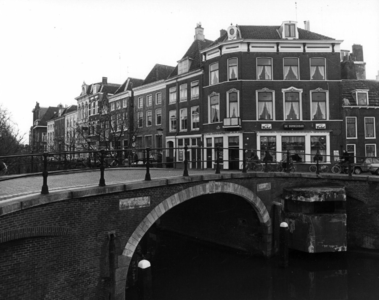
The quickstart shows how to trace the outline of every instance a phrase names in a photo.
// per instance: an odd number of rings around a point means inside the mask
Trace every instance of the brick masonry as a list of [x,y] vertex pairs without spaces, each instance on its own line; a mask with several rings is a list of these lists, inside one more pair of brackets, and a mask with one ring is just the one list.
[[[26,196],[0,202],[0,253],[0,299],[110,299],[124,299],[124,291],[129,263],[136,246],[151,225],[163,214],[179,204],[200,195],[219,193],[231,193],[246,200],[255,210],[265,232],[265,244],[268,245],[266,254],[270,255],[271,235],[272,231],[271,220],[273,201],[278,201],[285,187],[325,185],[345,186],[347,195],[348,232],[349,246],[379,249],[379,207],[377,198],[379,177],[357,177],[349,178],[345,175],[281,174],[249,173],[251,174],[229,174],[182,177],[124,184],[71,191],[55,192],[45,196]],[[150,206],[127,210],[120,210],[120,199],[150,197]],[[271,190],[257,191],[257,184],[271,183]],[[116,236],[113,242],[110,238],[111,233]]]

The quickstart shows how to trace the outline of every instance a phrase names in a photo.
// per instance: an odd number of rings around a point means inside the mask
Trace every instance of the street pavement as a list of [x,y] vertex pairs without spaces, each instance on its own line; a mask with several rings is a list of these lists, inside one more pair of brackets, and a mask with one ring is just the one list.
[[[55,175],[50,174],[47,179],[47,184],[50,191],[65,190],[93,186],[98,186],[100,177],[100,170],[94,170],[91,171],[75,173],[53,174]],[[30,176],[0,181],[0,201],[23,195],[39,194],[41,191],[43,180],[42,175]],[[145,180],[146,169],[105,169],[104,176],[106,185],[137,181]],[[150,169],[151,179],[179,177],[183,175],[183,169]],[[202,174],[214,174],[214,170],[195,170],[188,170],[189,175]]]

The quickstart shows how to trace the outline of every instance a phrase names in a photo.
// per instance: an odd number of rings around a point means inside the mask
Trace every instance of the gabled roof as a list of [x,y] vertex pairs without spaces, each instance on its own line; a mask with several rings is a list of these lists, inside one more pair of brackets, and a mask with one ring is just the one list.
[[[245,26],[243,25],[238,27],[241,33],[241,39],[249,39],[276,40],[281,39],[279,32],[280,26]],[[335,39],[309,31],[299,28],[297,28],[299,35],[299,40],[335,40]],[[213,43],[209,46],[211,47],[228,40],[228,36],[226,32]]]
[[[189,71],[190,72],[194,70],[199,69],[201,66],[201,56],[200,51],[207,48],[208,47],[213,43],[213,41],[205,39],[203,40],[194,40],[193,42],[185,54],[182,59],[186,58],[187,57],[191,59],[191,63]],[[178,65],[177,65],[169,77],[170,78],[174,77],[178,75]]]
[[53,118],[56,113],[58,113],[59,108],[57,107],[51,107],[51,106],[47,108],[42,108],[41,106],[41,110],[44,110],[43,114],[43,116],[41,112],[41,116],[40,120],[39,125],[47,125],[47,121],[48,121]]
[[156,64],[153,68],[149,73],[143,82],[143,86],[144,85],[155,82],[161,80],[166,80],[173,71],[176,68],[174,67],[160,64]]
[[97,92],[112,94],[113,94],[119,89],[120,85],[120,84],[109,83],[97,82],[99,83],[95,83],[88,85],[86,85],[86,90],[84,94],[83,92],[83,90],[77,98],[76,96],[76,99],[83,96],[90,95],[91,95],[92,87],[95,85],[99,85],[100,87]]
[[130,91],[135,87],[137,87],[143,84],[143,80],[141,79],[134,78],[128,77],[123,84],[116,90],[114,94],[119,94],[126,91],[130,90]]
[[379,82],[375,80],[342,80],[341,85],[341,100],[345,98],[349,100],[351,106],[357,106],[356,101],[354,91],[360,89],[364,90],[368,90],[369,102],[369,106],[379,106]]

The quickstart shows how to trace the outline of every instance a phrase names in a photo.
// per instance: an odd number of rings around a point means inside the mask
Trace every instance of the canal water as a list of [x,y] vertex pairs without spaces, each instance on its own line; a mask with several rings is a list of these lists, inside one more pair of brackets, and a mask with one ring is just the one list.
[[[148,254],[151,264],[153,286],[152,290],[153,300],[254,300],[354,300],[379,300],[379,256],[368,254],[344,253],[308,254],[295,251],[291,251],[289,257],[289,268],[279,268],[277,258],[267,259],[258,255],[248,255],[231,250],[201,243],[175,235],[159,233],[159,236],[154,235],[156,242],[153,250]],[[138,288],[134,286],[126,290],[126,299],[131,300],[138,299]]]

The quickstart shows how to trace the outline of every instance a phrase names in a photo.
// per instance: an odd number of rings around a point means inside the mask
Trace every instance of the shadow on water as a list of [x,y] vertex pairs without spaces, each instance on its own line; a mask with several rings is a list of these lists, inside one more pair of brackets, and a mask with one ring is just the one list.
[[[153,293],[154,300],[224,300],[234,299],[239,300],[251,299],[258,300],[301,300],[305,299],[336,300],[375,300],[379,299],[379,257],[348,253],[335,253],[309,254],[296,251],[290,251],[290,266],[285,269],[278,267],[278,262],[276,258],[267,259],[258,255],[248,255],[223,248],[208,245],[175,235],[159,233],[153,255],[149,257],[152,265]],[[126,290],[126,299],[131,300],[138,299],[138,291],[135,286]]]

